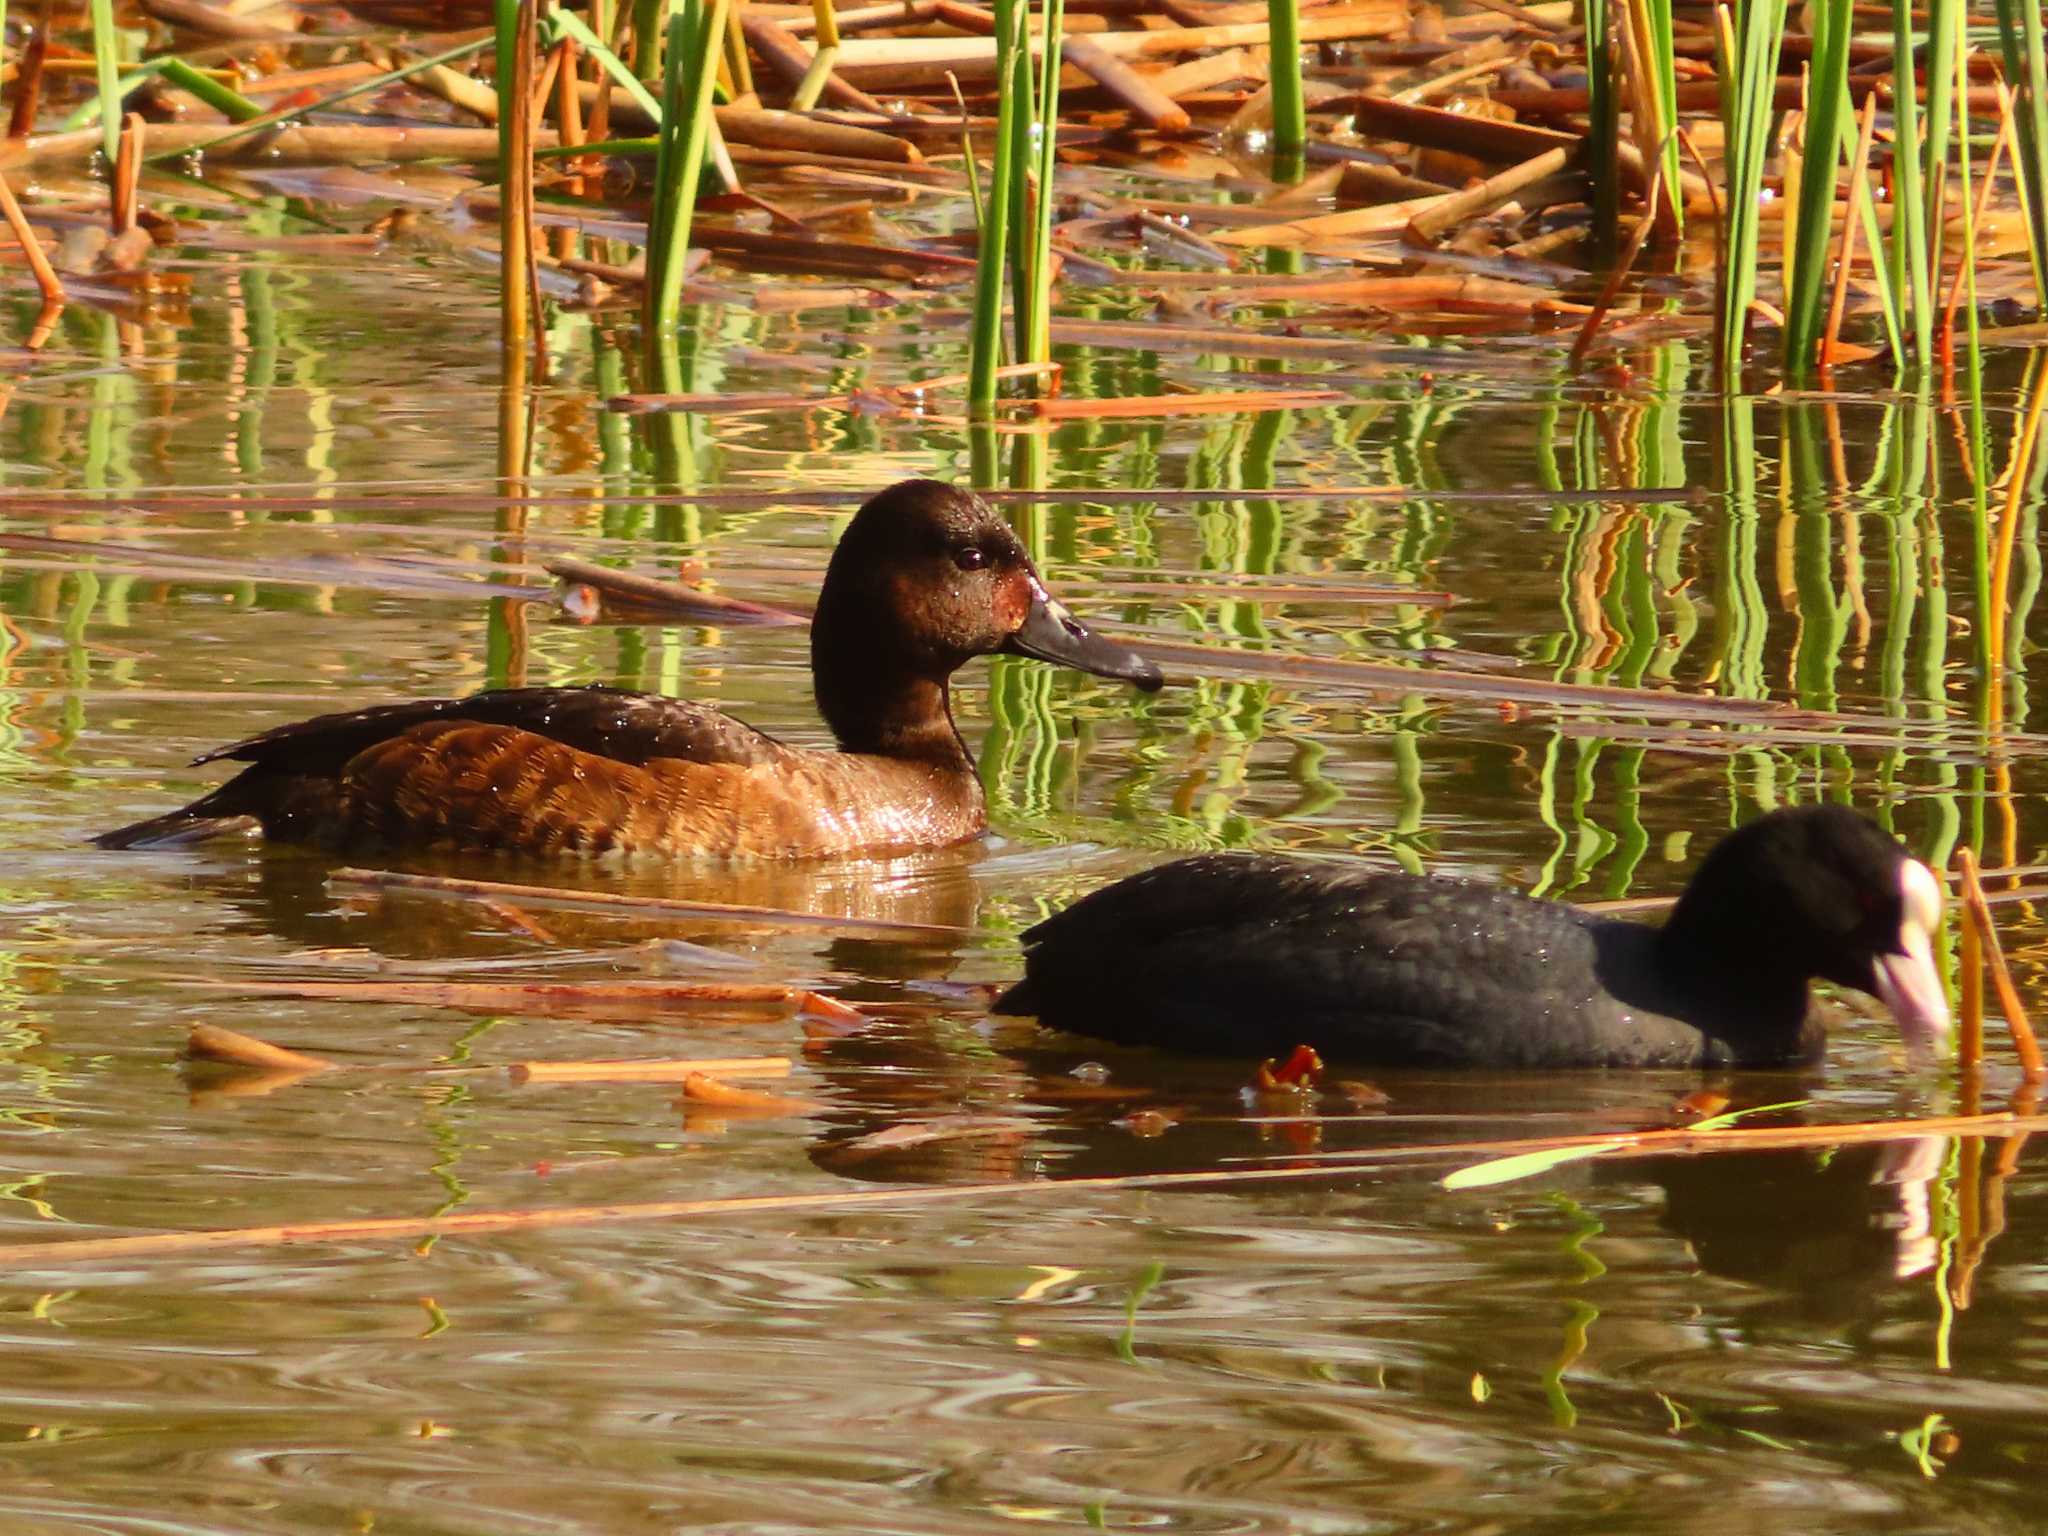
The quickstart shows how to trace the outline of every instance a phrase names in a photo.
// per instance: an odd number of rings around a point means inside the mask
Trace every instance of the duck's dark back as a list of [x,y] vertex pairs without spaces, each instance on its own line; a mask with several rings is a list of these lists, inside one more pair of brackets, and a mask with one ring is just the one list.
[[1691,1066],[1726,1054],[1682,1016],[1686,1007],[1657,969],[1655,931],[1471,882],[1351,869],[1258,855],[1213,855],[1167,864],[1094,893],[1026,934],[1026,977],[996,1005],[1004,1013],[1034,1014],[1048,1025],[1108,1040],[1211,1053],[1274,1056],[1308,1043],[1329,1059],[1392,1066]]

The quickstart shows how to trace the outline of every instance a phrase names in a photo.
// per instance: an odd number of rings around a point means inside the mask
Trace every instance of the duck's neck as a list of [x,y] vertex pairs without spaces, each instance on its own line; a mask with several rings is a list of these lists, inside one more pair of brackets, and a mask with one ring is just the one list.
[[850,645],[829,645],[822,636],[812,647],[817,704],[842,751],[930,763],[951,771],[974,772],[974,762],[951,716],[947,679],[926,675]]

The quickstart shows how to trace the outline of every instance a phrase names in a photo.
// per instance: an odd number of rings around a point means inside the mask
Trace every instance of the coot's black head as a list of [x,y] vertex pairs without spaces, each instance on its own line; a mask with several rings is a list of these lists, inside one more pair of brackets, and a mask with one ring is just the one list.
[[1873,995],[1890,1009],[1910,1050],[1928,1052],[1945,1042],[1951,1023],[1945,987],[1933,957],[1932,938],[1942,919],[1942,894],[1935,876],[1872,821],[1843,806],[1799,807],[1767,814],[1727,837],[1708,854],[1683,894],[1662,938],[1666,952],[1695,965],[1733,967],[1731,980],[1740,983],[1745,975],[1819,978]]
[[977,494],[941,482],[920,478],[899,483],[873,496],[856,514],[833,553],[820,595],[813,633],[813,662],[822,674],[849,665],[899,669],[938,680],[974,656],[1006,650],[1155,689],[1162,683],[1158,666],[1129,649],[1089,632],[1045,589],[1021,541],[1001,515]]

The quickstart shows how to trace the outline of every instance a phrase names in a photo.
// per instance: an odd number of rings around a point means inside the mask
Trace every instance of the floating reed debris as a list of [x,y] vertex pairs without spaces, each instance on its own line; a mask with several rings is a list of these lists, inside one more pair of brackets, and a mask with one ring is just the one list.
[[2048,1129],[2048,1115],[1999,1112],[1886,1122],[1714,1130],[1678,1129],[1393,1147],[1343,1154],[1291,1154],[1288,1165],[936,1186],[928,1185],[698,1200],[639,1202],[518,1210],[459,1212],[436,1216],[358,1219],[15,1244],[0,1248],[0,1270],[57,1270],[81,1263],[183,1257],[221,1251],[324,1243],[432,1239],[753,1214],[898,1208],[1036,1196],[1071,1199],[1078,1194],[1139,1189],[1220,1188],[1326,1181],[1360,1170],[1414,1162],[1461,1161],[1509,1152],[1590,1146],[1609,1159],[1643,1155],[1702,1155],[1749,1150],[1868,1144],[1930,1136],[2017,1137]]
[[197,1025],[191,1029],[183,1055],[187,1061],[221,1067],[300,1077],[329,1072],[415,1077],[504,1074],[514,1085],[655,1082],[685,1083],[696,1077],[712,1081],[725,1076],[779,1077],[788,1075],[793,1065],[787,1056],[602,1060],[523,1060],[500,1065],[465,1063],[402,1064],[341,1061],[284,1048],[257,1037],[211,1025]]

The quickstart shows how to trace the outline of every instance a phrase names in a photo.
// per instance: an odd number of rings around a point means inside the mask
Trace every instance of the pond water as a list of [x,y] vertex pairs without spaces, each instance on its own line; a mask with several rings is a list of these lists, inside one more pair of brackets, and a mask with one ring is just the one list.
[[[1456,1195],[1436,1183],[1455,1158],[1376,1159],[1314,1179],[1055,1188],[1060,1177],[1313,1168],[1319,1155],[1667,1123],[1693,1078],[1392,1076],[1261,1098],[1238,1067],[1101,1049],[984,1015],[978,986],[1016,975],[1016,931],[1084,890],[1186,848],[1281,848],[1490,878],[1575,901],[1671,894],[1712,837],[1758,807],[1829,797],[1870,809],[1937,864],[1966,843],[1997,869],[2034,861],[2048,836],[2033,690],[2041,469],[2010,475],[2024,359],[1994,359],[1980,438],[1966,409],[1881,393],[1725,402],[1699,391],[1700,344],[1676,329],[1587,379],[1566,373],[1559,337],[1432,339],[1377,330],[1333,361],[1222,356],[1161,339],[1156,350],[1068,349],[1076,393],[1134,394],[1288,369],[1346,392],[1341,404],[1237,416],[1071,422],[1002,443],[1054,493],[1011,503],[1055,588],[1091,623],[1216,652],[1155,698],[1007,658],[969,668],[955,692],[995,813],[988,842],[913,860],[736,872],[444,863],[440,872],[826,913],[830,926],[528,909],[364,889],[305,852],[237,846],[110,856],[81,840],[215,783],[196,752],[306,713],[508,682],[614,682],[708,699],[788,739],[818,743],[801,629],[588,626],[479,583],[540,582],[539,560],[568,553],[801,607],[852,504],[895,477],[971,472],[960,425],[879,393],[963,365],[957,293],[892,307],[766,305],[743,273],[690,313],[690,388],[852,396],[832,409],[631,417],[603,406],[634,381],[632,327],[568,313],[549,332],[553,375],[501,409],[494,278],[450,228],[375,249],[332,239],[383,210],[276,181],[166,193],[210,239],[173,253],[190,314],[69,309],[40,349],[7,355],[0,432],[0,1245],[279,1224],[777,1195],[818,1198],[770,1210],[90,1260],[0,1254],[0,1528],[10,1532],[959,1532],[1048,1527],[1206,1532],[2013,1531],[2038,1529],[2048,1489],[2048,1181],[2026,1144],[1946,1140],[1607,1163]],[[1907,1068],[1888,1026],[1858,1014],[1837,1028],[1824,1070],[1715,1084],[1739,1106],[1807,1100],[1781,1120],[1880,1119],[1954,1111],[1954,1074]],[[533,1058],[790,1054],[805,1112],[764,1117],[677,1104],[674,1084],[512,1085],[498,1067]],[[643,980],[792,981],[866,1006],[871,1023],[842,1034],[770,1009],[575,1006],[559,996],[422,989]],[[176,1058],[200,1022],[379,1068],[284,1082],[199,1075]],[[2039,997],[2044,947],[2033,903],[1997,907],[2021,991]],[[1158,320],[1137,290],[1074,290],[1068,314]],[[531,474],[501,498],[500,433],[530,406]],[[2011,1092],[2009,1056],[1996,1048],[1985,1102]],[[1999,513],[2018,519],[2014,559],[1997,570]],[[1970,459],[1981,442],[1988,524],[1975,516]]]

